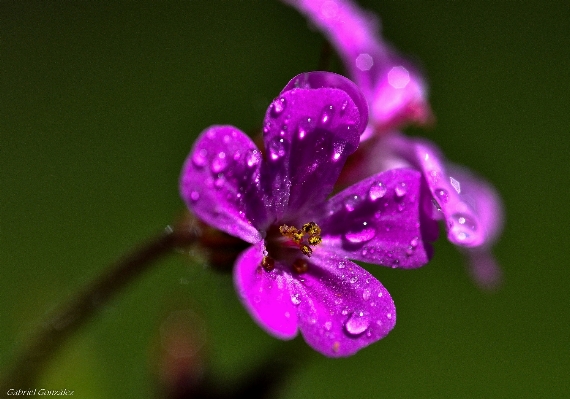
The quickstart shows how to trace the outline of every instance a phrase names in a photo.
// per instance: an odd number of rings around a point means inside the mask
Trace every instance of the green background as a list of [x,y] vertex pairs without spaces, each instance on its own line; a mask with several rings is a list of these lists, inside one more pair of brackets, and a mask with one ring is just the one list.
[[[363,1],[359,3],[382,17],[384,36],[402,51],[420,61],[430,85],[430,100],[438,120],[434,128],[407,130],[435,141],[450,160],[467,166],[489,179],[501,193],[506,209],[506,226],[495,252],[504,270],[504,286],[494,294],[479,290],[469,279],[461,255],[443,239],[436,243],[436,257],[421,270],[407,271],[368,267],[392,294],[398,309],[398,325],[387,338],[347,359],[328,359],[310,350],[300,338],[284,343],[270,337],[254,324],[236,298],[230,277],[214,273],[192,257],[176,255],[160,263],[133,284],[69,341],[44,375],[38,388],[75,390],[75,398],[136,398],[153,396],[160,355],[160,327],[172,311],[189,309],[205,343],[200,352],[220,386],[234,387],[242,377],[272,357],[298,358],[298,363],[277,377],[279,398],[333,397],[568,397],[570,393],[569,197],[570,69],[570,7],[567,1],[549,2]],[[184,208],[176,190],[180,168],[196,136],[211,124],[232,124],[250,132],[259,127],[267,105],[293,75],[317,68],[323,40],[295,11],[275,1],[125,2],[1,1],[0,16],[0,366],[3,370],[49,309],[68,298],[126,250],[170,224]]]

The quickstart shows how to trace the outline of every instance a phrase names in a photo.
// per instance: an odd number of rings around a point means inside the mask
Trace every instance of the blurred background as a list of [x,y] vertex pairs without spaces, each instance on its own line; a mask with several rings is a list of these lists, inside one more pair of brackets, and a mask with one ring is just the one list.
[[[503,288],[489,294],[471,282],[460,254],[444,240],[437,241],[435,258],[421,270],[407,271],[367,267],[392,294],[398,310],[398,324],[387,338],[346,359],[327,359],[306,346],[301,337],[287,343],[272,338],[255,325],[237,300],[230,276],[212,272],[199,258],[177,253],[157,265],[118,296],[70,340],[46,370],[37,388],[74,390],[78,398],[128,398],[161,397],[161,391],[176,375],[207,376],[220,388],[231,391],[270,362],[284,363],[271,379],[278,398],[330,397],[568,397],[570,393],[569,197],[570,103],[570,7],[566,1],[551,2],[441,1],[360,0],[359,4],[381,16],[384,37],[422,66],[431,88],[430,99],[437,121],[433,128],[405,130],[435,141],[451,161],[468,166],[492,182],[503,196],[507,225],[494,253],[505,271]],[[277,1],[139,2],[0,2],[0,370],[4,370],[47,312],[86,284],[117,257],[174,221],[185,208],[178,194],[179,172],[196,136],[211,124],[232,124],[252,133],[260,126],[266,107],[293,75],[317,68],[324,40],[298,13]],[[342,71],[339,59],[332,59],[333,69]]]

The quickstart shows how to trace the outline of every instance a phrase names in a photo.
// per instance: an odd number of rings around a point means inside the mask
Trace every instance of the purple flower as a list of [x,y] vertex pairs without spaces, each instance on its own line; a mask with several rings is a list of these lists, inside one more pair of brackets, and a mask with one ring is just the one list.
[[269,333],[281,339],[292,339],[300,331],[309,345],[329,357],[347,356],[387,335],[395,323],[395,308],[389,293],[372,275],[349,259],[403,268],[419,267],[428,261],[429,246],[424,245],[419,223],[420,173],[411,169],[399,169],[376,174],[327,199],[349,154],[355,151],[367,122],[367,103],[354,84],[339,75],[317,72],[298,76],[291,81],[269,107],[264,120],[264,155],[247,136],[233,126],[212,126],[199,136],[183,168],[180,183],[181,194],[191,210],[206,223],[253,244],[238,257],[234,269],[234,283],[243,304],[259,325]]
[[432,221],[443,219],[446,226],[448,239],[470,257],[471,272],[475,280],[483,287],[492,288],[500,282],[501,272],[489,250],[501,233],[503,217],[500,198],[490,184],[466,170],[448,163],[435,145],[425,140],[409,138],[392,129],[408,122],[425,122],[432,117],[427,99],[427,87],[418,71],[382,40],[378,32],[378,20],[347,0],[283,0],[294,6],[324,33],[340,54],[350,76],[357,84],[370,104],[370,123],[361,139],[369,141],[355,154],[356,162],[349,166],[340,178],[343,185],[378,172],[397,167],[411,167],[422,172],[421,202],[423,230],[425,237],[435,239],[437,235],[437,228]]

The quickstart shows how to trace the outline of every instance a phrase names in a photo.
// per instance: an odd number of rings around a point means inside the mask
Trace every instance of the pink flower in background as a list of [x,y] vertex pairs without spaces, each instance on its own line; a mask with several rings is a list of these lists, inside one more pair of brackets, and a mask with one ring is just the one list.
[[410,167],[422,172],[421,204],[423,229],[425,239],[435,239],[438,233],[432,221],[444,220],[449,241],[459,247],[470,259],[470,270],[476,282],[487,288],[494,288],[501,280],[501,271],[490,252],[502,229],[503,215],[500,198],[491,185],[467,170],[447,162],[435,145],[425,140],[406,137],[394,129],[408,123],[425,123],[432,118],[427,99],[427,87],[418,70],[382,40],[379,33],[379,22],[374,16],[360,9],[349,0],[283,0],[296,8],[323,32],[341,56],[350,78],[354,80],[368,101],[370,109],[369,125],[360,140],[366,141],[352,158],[340,179],[343,186],[381,171],[399,167]]
[[398,169],[375,174],[328,199],[348,156],[356,150],[362,133],[366,127],[368,111],[365,99],[353,83],[339,75],[319,72],[300,75],[291,81],[269,107],[264,122],[264,156],[248,136],[233,126],[212,126],[199,136],[183,168],[180,183],[181,194],[191,211],[205,222],[252,245],[237,258],[234,270],[234,282],[240,298],[255,321],[269,333],[281,339],[292,339],[300,331],[308,344],[321,353],[332,357],[347,356],[387,335],[395,323],[395,307],[389,293],[372,275],[349,259],[394,267],[411,268],[419,267],[428,261],[431,248],[423,240],[419,216],[421,174],[415,169]]

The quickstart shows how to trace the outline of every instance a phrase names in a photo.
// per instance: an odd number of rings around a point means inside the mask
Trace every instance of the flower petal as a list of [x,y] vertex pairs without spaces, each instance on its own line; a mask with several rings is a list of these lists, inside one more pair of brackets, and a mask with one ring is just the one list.
[[502,212],[499,198],[490,185],[468,173],[455,167],[447,168],[443,157],[434,145],[426,141],[415,140],[414,148],[416,161],[424,174],[430,191],[445,219],[448,231],[448,239],[454,244],[466,247],[476,247],[490,244],[499,234],[502,224]]
[[270,272],[266,272],[261,266],[263,246],[261,242],[243,252],[237,260],[234,269],[234,282],[238,295],[245,307],[257,323],[270,334],[281,339],[291,339],[297,335],[297,309],[292,301],[291,292],[291,276],[276,268]]
[[369,101],[371,122],[381,131],[408,122],[427,123],[431,118],[431,112],[427,99],[427,88],[425,82],[413,65],[402,58],[388,44],[383,41],[379,33],[379,23],[374,16],[360,9],[350,1],[344,0],[283,0],[296,8],[302,13],[325,34],[342,58],[349,73]]
[[432,252],[431,246],[425,242],[420,226],[420,189],[421,175],[418,171],[410,169],[393,169],[372,176],[346,189],[329,200],[329,215],[323,220],[317,222],[322,228],[323,241],[322,245],[330,251],[348,258],[391,267],[412,268],[421,266],[428,262]]
[[296,281],[295,288],[300,298],[298,308],[299,328],[307,343],[316,350],[329,357],[337,357],[348,356],[386,336],[394,328],[396,318],[395,307],[389,293],[376,278],[359,266],[343,258],[319,249],[311,257],[309,267],[306,273],[300,275]]
[[264,138],[267,158],[262,168],[263,183],[268,196],[272,198],[272,205],[278,219],[294,220],[296,216],[304,214],[315,205],[323,202],[331,191],[348,155],[356,149],[362,127],[367,122],[361,118],[365,112],[356,105],[345,91],[334,88],[302,89],[298,88],[286,91],[273,101],[265,117],[264,130]]
[[[366,99],[359,88],[351,81],[345,77],[335,73],[319,71],[314,71],[300,74],[293,78],[285,87],[281,93],[297,88],[311,89],[324,88],[335,88],[340,89],[346,92],[361,112],[361,118],[364,122],[368,120],[368,104]],[[359,134],[363,133],[366,127],[366,123],[361,123],[359,127]]]
[[261,153],[247,135],[232,126],[213,126],[201,133],[184,164],[180,180],[181,195],[191,210],[200,218],[207,223],[227,233],[251,243],[258,242],[261,238],[258,229],[267,223],[267,212],[259,181],[261,158]]

